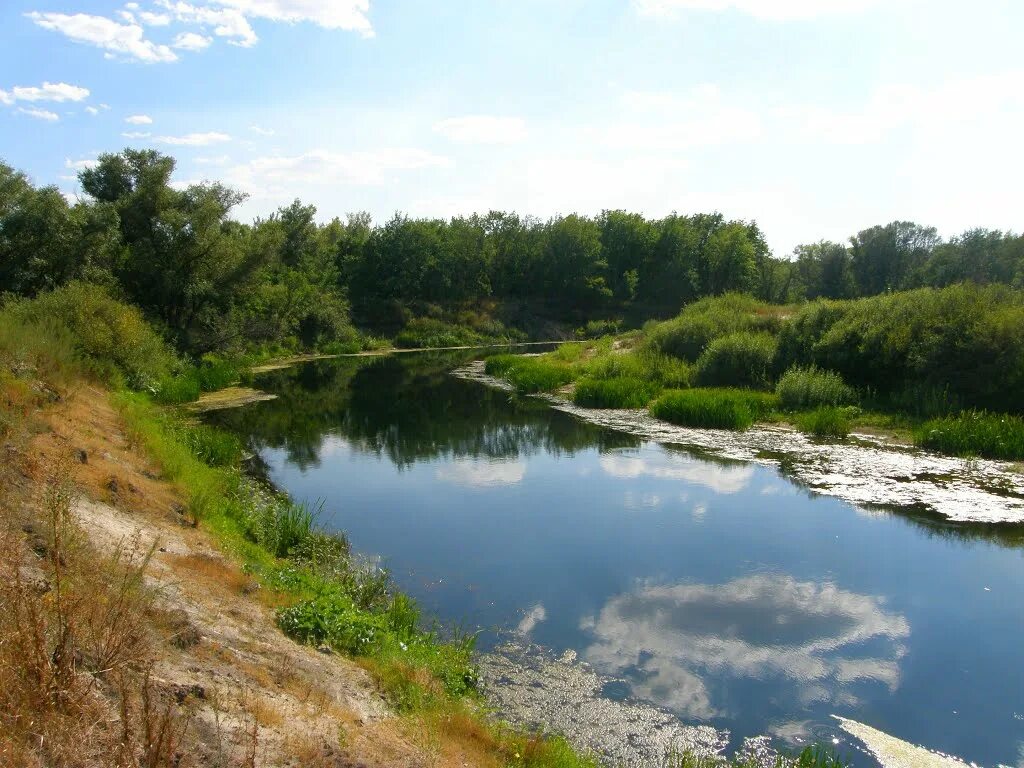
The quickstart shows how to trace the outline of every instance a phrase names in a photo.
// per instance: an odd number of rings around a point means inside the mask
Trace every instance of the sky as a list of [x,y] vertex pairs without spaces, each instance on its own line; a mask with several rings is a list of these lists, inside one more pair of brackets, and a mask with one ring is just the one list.
[[719,211],[730,218],[757,220],[777,256],[819,239],[844,240],[865,227],[898,219],[934,226],[946,237],[976,226],[1021,231],[1024,175],[1024,58],[1021,54],[1024,3],[1014,0],[487,0],[0,0],[0,160],[73,197],[81,191],[75,174],[105,152],[151,147],[177,158],[176,184],[219,180],[250,195],[234,214],[243,221],[266,215],[297,198],[317,206],[320,220],[367,210],[380,222],[396,213],[446,217],[496,209],[540,216],[624,209],[651,215]]

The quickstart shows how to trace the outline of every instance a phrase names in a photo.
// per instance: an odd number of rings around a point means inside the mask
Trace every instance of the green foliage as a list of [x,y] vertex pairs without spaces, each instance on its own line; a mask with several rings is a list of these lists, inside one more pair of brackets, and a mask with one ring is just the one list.
[[[64,338],[74,345],[76,354],[91,372],[109,382],[125,381],[135,389],[151,388],[177,366],[177,359],[145,320],[138,309],[117,300],[103,287],[84,283],[70,283],[51,292],[42,294],[33,300],[10,301],[4,310],[22,323],[39,327],[56,326],[64,329]],[[51,330],[48,335],[61,334],[60,330]]]
[[675,319],[653,325],[646,330],[647,343],[663,353],[691,361],[696,361],[712,341],[723,336],[744,331],[773,333],[777,332],[783,322],[784,308],[767,305],[749,296],[737,294],[728,294],[718,297],[702,299],[686,307]]
[[770,384],[772,363],[776,348],[775,339],[766,333],[737,332],[717,338],[708,345],[696,362],[696,379],[701,386],[731,386],[764,388]]
[[576,338],[581,339],[594,339],[618,333],[621,327],[621,320],[592,320],[587,322],[585,326],[576,329],[575,334]]
[[998,410],[1017,411],[1021,407],[1017,393],[1024,390],[1024,293],[997,286],[958,285],[940,289],[924,289],[844,302],[817,302],[802,309],[781,332],[777,364],[781,369],[794,364],[813,365],[838,372],[849,384],[874,391],[876,399],[899,396],[909,387],[922,387],[935,391],[945,390],[951,403]]
[[485,338],[471,329],[466,327],[449,324],[433,318],[417,318],[410,321],[406,326],[395,338],[394,342],[396,347],[403,348],[436,348],[479,345],[485,342]]
[[797,426],[801,431],[820,437],[827,437],[838,438],[845,437],[850,433],[851,425],[851,417],[858,409],[846,407],[823,406],[811,411],[795,414],[794,419]]
[[914,431],[914,443],[929,449],[960,456],[974,456],[1015,461],[1024,460],[1024,417],[978,411],[971,411],[955,416],[927,421]]
[[615,377],[617,378],[597,379],[584,378],[577,382],[573,394],[573,402],[580,406],[594,408],[644,408],[661,390],[661,386],[649,380],[627,377]]
[[829,406],[853,405],[857,398],[856,393],[851,387],[847,386],[840,375],[830,371],[822,370],[814,366],[805,367],[797,365],[788,369],[779,380],[776,386],[776,392],[784,408],[791,410]]
[[745,430],[758,420],[769,416],[777,406],[777,398],[771,394],[739,389],[693,389],[668,391],[651,405],[650,412],[654,417],[683,426],[737,430]]
[[541,357],[504,354],[488,358],[485,365],[485,371],[489,375],[505,379],[519,392],[526,394],[552,391],[572,381],[574,377],[571,368],[563,363]]

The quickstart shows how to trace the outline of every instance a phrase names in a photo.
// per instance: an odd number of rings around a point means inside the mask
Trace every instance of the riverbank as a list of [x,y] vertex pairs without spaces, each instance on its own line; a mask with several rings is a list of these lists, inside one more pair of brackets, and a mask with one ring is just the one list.
[[[743,431],[692,428],[674,425],[649,415],[645,409],[602,409],[581,407],[558,394],[541,392],[536,395],[557,408],[589,422],[657,442],[682,446],[702,456],[728,461],[743,461],[779,467],[784,474],[814,493],[830,495],[867,508],[894,507],[938,515],[951,522],[992,524],[996,536],[1000,526],[1024,524],[1024,478],[1016,464],[982,459],[966,459],[944,456],[867,434],[855,433],[843,441],[815,438],[780,424],[760,424]],[[486,374],[484,360],[456,370],[454,375],[510,391],[514,389],[506,380]]]

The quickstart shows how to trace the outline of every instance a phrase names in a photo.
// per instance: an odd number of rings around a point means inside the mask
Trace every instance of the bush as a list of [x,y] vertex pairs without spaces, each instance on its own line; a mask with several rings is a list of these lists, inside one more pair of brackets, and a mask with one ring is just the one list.
[[840,407],[821,407],[812,411],[795,415],[795,423],[801,431],[809,433],[819,437],[846,437],[850,431],[850,425],[851,409]]
[[656,418],[685,426],[739,430],[746,430],[757,420],[767,417],[777,405],[776,397],[770,394],[737,389],[692,389],[666,392],[650,406],[650,414]]
[[721,337],[711,342],[699,358],[696,365],[697,382],[703,386],[767,387],[771,380],[771,365],[775,355],[776,343],[772,337],[764,333],[739,332]]
[[711,342],[722,336],[743,331],[777,333],[781,326],[785,315],[785,308],[762,303],[749,296],[738,294],[727,294],[722,296],[705,298],[686,307],[677,318],[645,328],[648,344],[658,351],[693,362],[697,360]]
[[920,426],[914,433],[915,443],[929,449],[960,456],[974,456],[1015,461],[1024,460],[1024,418],[1002,414],[973,411],[956,416],[931,420]]
[[822,370],[812,365],[808,367],[793,366],[781,377],[775,389],[784,408],[793,410],[823,406],[833,406],[850,405],[856,403],[856,393],[851,387],[847,386],[840,375],[831,371]]
[[586,378],[577,382],[573,395],[573,402],[584,407],[605,409],[620,408],[644,408],[662,390],[658,384],[649,380],[625,377],[619,377],[599,380]]
[[71,283],[31,300],[12,301],[5,309],[20,321],[38,326],[54,325],[65,328],[77,355],[91,372],[110,383],[125,382],[134,389],[154,389],[156,384],[178,367],[178,361],[164,341],[147,323],[138,309],[114,299],[104,287],[84,283]]
[[576,338],[581,339],[596,339],[605,336],[617,334],[621,327],[621,320],[590,320],[585,326],[576,329],[575,334]]
[[568,365],[540,357],[520,355],[505,354],[489,357],[485,364],[485,371],[489,375],[505,379],[520,393],[532,393],[553,391],[573,380],[574,374]]

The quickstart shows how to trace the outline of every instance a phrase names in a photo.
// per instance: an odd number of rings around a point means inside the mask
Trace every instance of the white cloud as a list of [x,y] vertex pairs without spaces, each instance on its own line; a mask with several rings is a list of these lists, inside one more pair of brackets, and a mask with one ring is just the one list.
[[203,157],[197,157],[193,159],[195,163],[203,165],[209,165],[222,166],[230,162],[230,157],[227,155],[219,155],[221,156]]
[[205,6],[198,6],[183,2],[171,2],[171,0],[160,0],[158,4],[172,13],[179,22],[212,28],[214,35],[227,39],[231,44],[243,47],[250,47],[256,44],[259,38],[243,14],[233,9],[217,9]]
[[519,634],[526,635],[530,634],[537,624],[546,620],[547,616],[546,610],[543,603],[537,603],[527,611],[523,618],[517,626],[516,630]]
[[372,37],[374,33],[368,17],[370,0],[211,0],[216,4],[233,9],[249,17],[263,18],[273,21],[293,23],[298,22],[310,22],[328,29],[338,29],[357,32],[366,37]]
[[635,5],[642,14],[658,17],[673,16],[682,11],[701,11],[720,12],[733,10],[757,18],[776,21],[782,20],[808,19],[817,17],[849,14],[863,12],[881,4],[881,0],[635,0]]
[[99,108],[92,106],[87,106],[86,111],[87,113],[94,116],[98,115],[100,111]]
[[436,473],[438,479],[456,484],[463,487],[476,488],[512,485],[520,483],[526,472],[526,465],[520,461],[508,460],[487,460],[457,459],[450,464],[440,467]]
[[437,122],[434,126],[434,131],[443,135],[453,141],[462,143],[509,144],[523,141],[527,136],[526,122],[519,118],[482,115],[470,115],[450,118]]
[[130,131],[128,132],[123,132],[121,136],[128,139],[133,140],[145,139],[150,138],[152,134],[148,132]]
[[249,130],[256,134],[261,136],[268,137],[274,136],[276,132],[272,129],[264,128],[258,125],[252,125]]
[[67,102],[81,102],[90,95],[90,91],[86,88],[65,83],[53,83],[45,82],[40,86],[15,86],[9,91],[0,90],[0,103],[10,105],[17,101],[38,102],[42,101],[62,103]]
[[65,167],[76,172],[93,168],[97,165],[98,161],[94,159],[88,159],[72,160],[69,158],[65,158]]
[[205,133],[193,133],[182,136],[160,136],[155,139],[156,142],[175,146],[208,146],[214,144],[227,142],[231,140],[231,135],[218,132],[207,132]]
[[636,478],[646,476],[684,481],[704,486],[722,494],[732,494],[744,490],[749,484],[754,475],[754,467],[749,464],[725,465],[712,464],[681,454],[656,451],[646,451],[640,455],[632,456],[622,453],[608,453],[600,457],[601,470],[616,478]]
[[191,51],[199,51],[203,50],[211,45],[214,40],[210,37],[192,32],[184,32],[177,35],[172,46],[177,49]]
[[228,181],[231,185],[251,193],[253,197],[280,199],[293,199],[296,193],[295,185],[319,185],[345,183],[359,185],[375,185],[385,183],[388,172],[405,171],[446,166],[450,163],[447,158],[414,148],[393,148],[366,152],[339,153],[326,150],[316,150],[297,156],[283,156],[261,157],[230,169]]
[[108,57],[124,56],[130,59],[149,63],[177,61],[178,57],[168,46],[156,44],[145,38],[143,27],[135,23],[121,24],[108,18],[92,15],[30,12],[25,15],[39,26],[45,29],[59,32],[74,41],[96,46],[106,51]]
[[632,685],[632,693],[693,717],[706,719],[716,712],[702,681],[701,674],[787,681],[795,688],[792,699],[805,704],[814,701],[849,703],[855,701],[849,686],[858,681],[874,681],[895,690],[900,682],[899,662],[907,652],[903,643],[911,630],[904,616],[884,611],[880,599],[843,590],[831,584],[799,582],[785,575],[758,574],[719,585],[685,584],[670,586],[649,586],[611,598],[596,616],[582,620],[581,627],[595,638],[583,656],[603,673],[622,674],[638,668],[642,674]]
[[133,115],[125,118],[125,122],[134,125],[151,125],[154,121],[149,115]]
[[145,25],[150,26],[166,26],[170,24],[173,19],[167,14],[163,14],[148,12],[140,12],[138,15],[139,20]]
[[18,112],[32,117],[50,122],[55,122],[60,120],[59,115],[51,111],[37,108],[19,108]]

